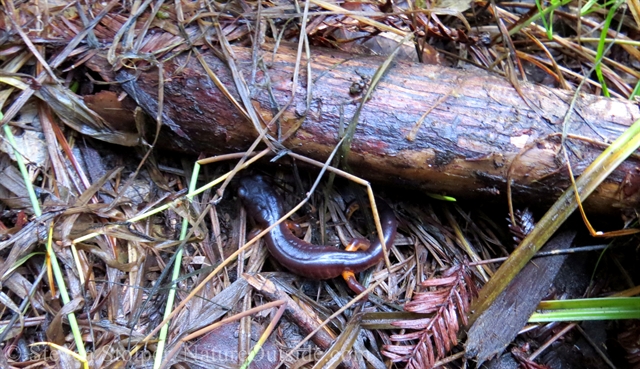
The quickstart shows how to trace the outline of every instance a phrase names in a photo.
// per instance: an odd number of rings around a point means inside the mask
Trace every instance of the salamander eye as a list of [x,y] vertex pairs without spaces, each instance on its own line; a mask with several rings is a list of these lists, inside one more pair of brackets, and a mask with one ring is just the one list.
[[248,190],[244,185],[240,185],[238,189],[238,193],[239,197],[243,198],[247,198],[248,196]]

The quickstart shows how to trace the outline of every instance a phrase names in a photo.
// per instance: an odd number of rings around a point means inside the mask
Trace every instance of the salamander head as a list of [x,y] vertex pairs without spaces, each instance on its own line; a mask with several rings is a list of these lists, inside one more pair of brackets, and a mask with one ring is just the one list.
[[254,220],[259,227],[265,228],[279,219],[283,215],[280,198],[276,192],[272,188],[265,178],[259,175],[253,175],[255,176],[245,177],[240,180],[238,188],[238,195],[246,211]]

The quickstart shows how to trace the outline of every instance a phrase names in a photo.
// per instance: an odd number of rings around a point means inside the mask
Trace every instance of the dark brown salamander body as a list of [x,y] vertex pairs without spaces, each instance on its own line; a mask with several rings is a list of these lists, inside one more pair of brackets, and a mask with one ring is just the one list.
[[[377,236],[367,250],[348,251],[329,246],[321,246],[308,243],[296,237],[283,222],[274,228],[264,236],[270,254],[289,270],[299,275],[316,279],[329,279],[339,276],[346,271],[357,273],[377,264],[383,256],[383,246]],[[247,212],[262,229],[266,228],[278,221],[285,214],[280,197],[261,176],[244,177],[240,182],[238,194]],[[395,239],[397,226],[397,221],[391,208],[382,200],[377,203],[385,243],[389,248]]]

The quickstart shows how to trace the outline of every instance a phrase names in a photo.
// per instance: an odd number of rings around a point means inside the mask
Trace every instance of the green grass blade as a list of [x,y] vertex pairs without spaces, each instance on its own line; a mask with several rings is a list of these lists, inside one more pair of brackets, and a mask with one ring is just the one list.
[[636,297],[617,297],[615,298],[602,298],[582,299],[564,300],[544,301],[539,304],[538,309],[547,311],[533,313],[529,321],[530,323],[541,322],[565,321],[603,320],[640,319],[640,298]]

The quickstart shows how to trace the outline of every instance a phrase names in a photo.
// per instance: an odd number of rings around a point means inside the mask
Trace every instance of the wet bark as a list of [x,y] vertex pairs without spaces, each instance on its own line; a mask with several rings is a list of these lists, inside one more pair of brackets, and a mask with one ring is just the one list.
[[[514,340],[518,333],[523,328],[542,299],[547,296],[555,278],[566,259],[568,254],[540,258],[526,265],[509,284],[492,305],[479,316],[469,330],[465,344],[466,356],[475,360],[480,364],[503,352],[510,342]],[[576,231],[564,231],[549,241],[542,250],[547,251],[555,251],[570,248],[576,235]]]
[[[573,94],[564,91],[525,83],[520,87],[528,100],[528,105],[506,79],[486,73],[396,61],[378,86],[362,111],[347,160],[354,173],[367,179],[461,197],[484,196],[505,198],[507,172],[513,164],[514,200],[534,204],[552,202],[569,184],[567,170],[560,152],[560,132]],[[253,106],[266,123],[281,109],[287,107],[277,126],[270,129],[274,137],[301,122],[300,127],[282,145],[300,154],[324,161],[339,140],[339,134],[352,118],[362,96],[357,94],[358,85],[372,76],[385,58],[348,55],[331,50],[313,49],[311,61],[311,86],[308,82],[304,57],[296,87],[292,85],[297,49],[282,44],[277,51],[261,49],[256,69],[252,69],[251,48],[234,47],[235,62],[250,88]],[[185,53],[164,63],[164,103],[161,145],[172,150],[193,153],[219,154],[246,150],[257,136],[256,129],[216,86],[196,57]],[[599,142],[611,142],[640,116],[638,106],[631,102],[583,94],[578,98],[573,112],[566,123],[566,132],[585,139],[567,138],[573,172],[578,176],[604,148]],[[638,204],[640,183],[639,159],[630,157],[592,194],[587,203],[592,210],[607,212],[619,208],[632,209]],[[151,68],[123,87],[153,117],[157,116],[158,70]],[[204,61],[236,99],[240,100],[228,65],[211,53],[204,52]],[[119,81],[132,77],[125,72],[119,72]],[[104,71],[95,57],[91,66]],[[412,130],[416,130],[415,140],[408,139]]]

